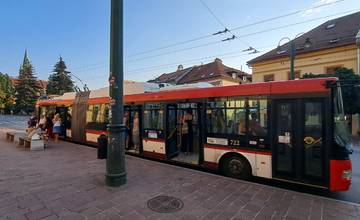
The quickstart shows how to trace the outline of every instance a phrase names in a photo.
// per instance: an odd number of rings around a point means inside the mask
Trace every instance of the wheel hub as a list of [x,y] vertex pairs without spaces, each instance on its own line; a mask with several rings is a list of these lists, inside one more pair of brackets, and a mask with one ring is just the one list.
[[232,159],[229,163],[229,166],[230,170],[233,174],[238,175],[242,173],[243,165],[241,161],[233,159],[233,161]]

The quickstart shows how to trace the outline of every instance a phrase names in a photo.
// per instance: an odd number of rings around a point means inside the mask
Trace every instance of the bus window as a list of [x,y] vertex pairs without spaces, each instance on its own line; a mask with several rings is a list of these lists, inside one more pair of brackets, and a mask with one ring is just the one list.
[[246,109],[244,108],[240,108],[242,109],[236,109],[235,112],[235,122],[236,120],[235,129],[235,134],[241,135],[245,135],[246,133]]
[[249,134],[252,136],[256,136],[263,137],[267,135],[267,123],[268,119],[267,114],[267,100],[265,99],[261,99],[259,100],[249,100],[249,113],[248,117],[249,123]]
[[87,109],[86,116],[86,120],[87,124],[86,127],[87,129],[98,130],[106,130],[108,122],[108,116],[109,112],[108,107],[106,104],[97,104],[95,105],[89,105]]
[[206,113],[207,113],[207,129],[208,133],[224,134],[237,135],[246,133],[246,117],[245,100],[241,99],[231,99],[227,100],[223,99],[219,99],[214,102],[208,102]]
[[163,137],[164,121],[164,114],[163,105],[161,104],[147,104],[145,105],[144,114],[144,127],[145,137],[154,138],[161,138]]
[[350,151],[352,150],[351,147],[351,136],[348,125],[347,124],[345,115],[344,111],[342,93],[341,88],[339,85],[334,91],[334,120],[335,124],[334,133],[335,140],[338,145],[345,148]]
[[66,125],[66,129],[71,129],[72,114],[72,106],[69,106],[67,110],[68,110],[67,113],[67,117],[66,121],[67,119]]

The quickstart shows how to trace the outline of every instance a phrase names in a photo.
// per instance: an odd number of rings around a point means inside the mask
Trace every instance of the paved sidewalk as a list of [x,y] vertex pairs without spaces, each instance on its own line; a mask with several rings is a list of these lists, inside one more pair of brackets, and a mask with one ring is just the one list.
[[[57,144],[52,143],[45,151],[35,152],[25,151],[14,144],[5,142],[3,132],[0,138],[0,219],[119,219],[182,219],[186,220],[197,219],[314,219],[360,219],[360,206],[352,204],[255,184],[178,167],[127,156],[126,161],[128,176],[128,184],[119,188],[109,188],[104,185],[105,160],[96,160],[96,149],[70,143],[61,142]],[[183,208],[177,212],[169,213],[158,213],[151,210],[147,207],[147,201],[159,195],[165,195],[177,197],[183,201]]]

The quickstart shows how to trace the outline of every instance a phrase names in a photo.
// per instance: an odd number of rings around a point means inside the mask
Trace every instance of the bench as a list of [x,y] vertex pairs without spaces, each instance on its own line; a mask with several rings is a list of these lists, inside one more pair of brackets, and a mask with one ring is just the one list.
[[16,131],[12,131],[14,132],[7,132],[6,134],[6,138],[8,141],[15,142],[15,143],[18,142],[19,138],[19,137],[24,136],[26,136],[26,132]]
[[24,136],[19,137],[19,144],[20,146],[24,146],[25,149],[28,148],[33,151],[34,150],[44,150],[44,140],[40,138],[41,137],[37,134],[34,134],[31,138]]
[[6,135],[6,140],[13,142],[14,140],[15,133],[13,132],[7,132]]

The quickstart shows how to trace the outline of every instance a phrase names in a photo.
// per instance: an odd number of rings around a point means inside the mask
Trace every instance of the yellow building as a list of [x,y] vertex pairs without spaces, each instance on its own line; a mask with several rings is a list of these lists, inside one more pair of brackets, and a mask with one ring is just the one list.
[[[295,44],[295,55],[296,53],[294,68],[295,78],[299,78],[306,73],[321,74],[326,74],[333,73],[338,68],[343,67],[353,69],[355,73],[359,73],[359,45],[357,45],[356,37],[360,29],[360,12],[348,15],[328,21],[315,28],[295,39],[280,47],[279,47],[251,60],[247,62],[252,68],[252,82],[290,80],[290,58],[289,60],[291,42]],[[357,117],[353,117],[353,135],[359,130]],[[308,40],[312,44],[305,45]]]

